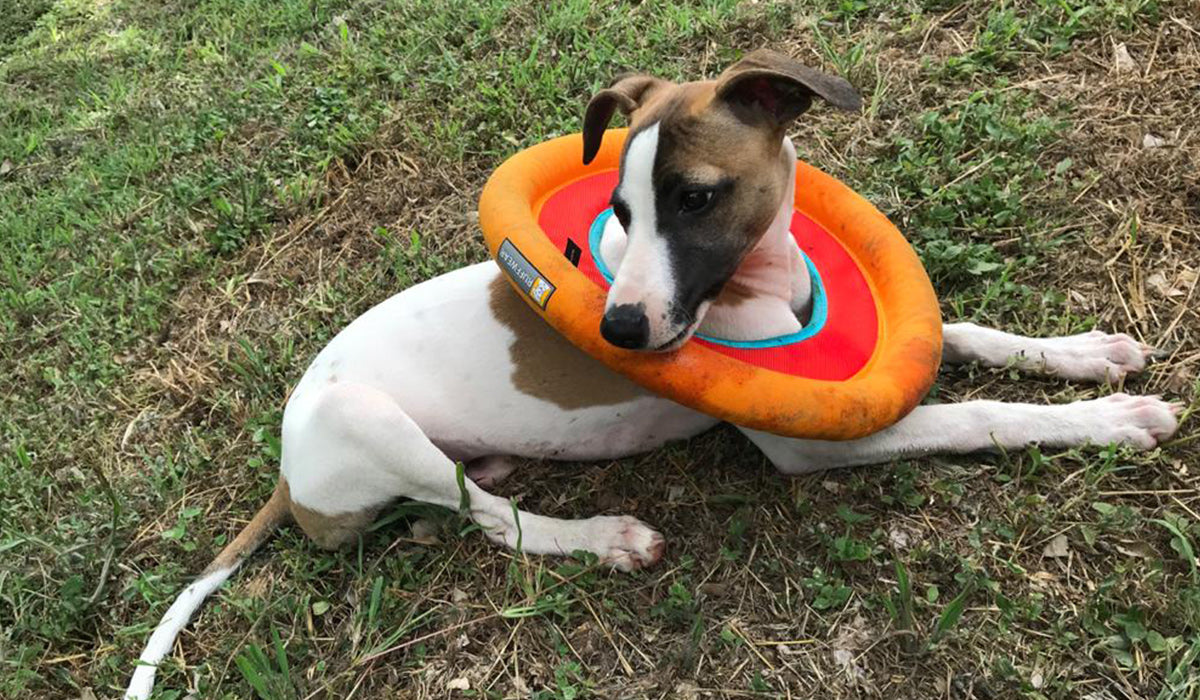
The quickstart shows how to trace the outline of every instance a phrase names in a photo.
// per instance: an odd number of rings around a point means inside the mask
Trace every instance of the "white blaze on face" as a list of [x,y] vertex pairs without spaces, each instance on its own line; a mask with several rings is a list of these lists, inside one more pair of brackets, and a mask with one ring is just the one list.
[[668,245],[657,229],[655,192],[653,170],[658,146],[659,124],[654,124],[638,133],[629,145],[623,165],[622,178],[617,193],[629,208],[630,222],[625,249],[607,297],[606,309],[625,304],[642,304],[649,322],[650,337],[648,346],[652,348],[670,341],[678,332],[669,318],[676,287]]
[[625,231],[616,216],[610,216],[605,223],[600,244],[600,254],[605,264],[614,276],[618,273],[625,254],[628,239]]

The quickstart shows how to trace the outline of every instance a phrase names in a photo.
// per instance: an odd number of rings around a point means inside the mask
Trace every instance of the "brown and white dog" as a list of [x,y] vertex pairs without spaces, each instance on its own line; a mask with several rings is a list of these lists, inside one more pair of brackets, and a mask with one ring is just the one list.
[[[635,455],[707,430],[718,421],[651,394],[587,356],[558,335],[514,294],[492,261],[446,274],[390,297],[354,321],[319,353],[291,395],[282,423],[282,472],[275,493],[249,524],[167,610],[142,654],[126,698],[148,698],[158,664],[192,614],[280,524],[292,519],[322,547],[351,543],[387,502],[404,497],[453,508],[461,504],[455,462],[468,463],[469,516],[495,541],[515,547],[519,521],[523,550],[541,555],[587,550],[615,568],[629,570],[655,563],[663,554],[663,536],[636,518],[603,516],[563,521],[511,509],[510,503],[483,490],[510,471],[506,457],[605,460]],[[614,345],[649,351],[671,351],[699,330],[726,338],[759,339],[799,330],[812,293],[797,246],[788,232],[793,197],[795,150],[785,131],[816,97],[846,109],[858,109],[859,97],[846,81],[819,73],[779,54],[758,50],[713,80],[676,84],[646,76],[626,76],[590,100],[584,121],[585,162],[595,155],[614,110],[628,115],[631,127],[612,200],[616,215],[605,233],[600,252],[615,275],[600,332]],[[1123,443],[1147,450],[1175,432],[1179,407],[1157,399],[1117,394],[1090,401],[1048,406],[980,401],[918,407],[895,426],[858,441],[835,442],[792,439],[742,429],[784,475],[881,462],[937,452],[959,453],[1040,443],[1048,446]],[[1151,349],[1128,336],[1098,333],[1034,340],[968,324],[947,324],[944,361],[1007,365],[1081,381],[1116,381],[1143,368]]]

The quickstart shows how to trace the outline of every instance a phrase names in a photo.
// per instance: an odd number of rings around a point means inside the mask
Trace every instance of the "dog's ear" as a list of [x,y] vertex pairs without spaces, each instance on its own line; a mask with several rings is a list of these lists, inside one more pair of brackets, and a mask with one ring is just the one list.
[[586,166],[594,159],[600,148],[604,134],[615,110],[620,109],[624,116],[628,116],[646,101],[655,90],[668,82],[648,75],[632,74],[618,77],[609,88],[603,89],[592,97],[587,106],[584,119],[583,134],[584,147],[583,162]]
[[841,109],[855,111],[861,109],[861,97],[849,83],[840,77],[828,75],[804,65],[785,55],[766,49],[761,49],[751,53],[727,69],[717,78],[716,97],[726,102],[738,117],[751,122],[765,118],[779,128],[785,127],[810,107],[814,96],[819,97]]

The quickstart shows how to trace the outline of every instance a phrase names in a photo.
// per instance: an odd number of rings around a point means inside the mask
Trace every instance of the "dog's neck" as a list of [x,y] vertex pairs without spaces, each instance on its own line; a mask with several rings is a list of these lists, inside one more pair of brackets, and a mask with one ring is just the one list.
[[759,340],[797,332],[808,317],[812,300],[812,288],[809,272],[790,229],[793,213],[796,160],[795,148],[790,138],[784,137],[780,157],[787,172],[785,189],[775,217],[764,235],[746,257],[733,276],[707,310],[699,330],[703,334],[731,340]]

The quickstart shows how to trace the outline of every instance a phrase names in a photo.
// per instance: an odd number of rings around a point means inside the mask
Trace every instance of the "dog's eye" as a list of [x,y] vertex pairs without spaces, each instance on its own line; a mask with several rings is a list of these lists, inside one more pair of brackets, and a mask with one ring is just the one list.
[[682,193],[680,197],[679,209],[681,213],[690,214],[698,213],[708,207],[712,200],[714,193],[710,190],[689,190]]

